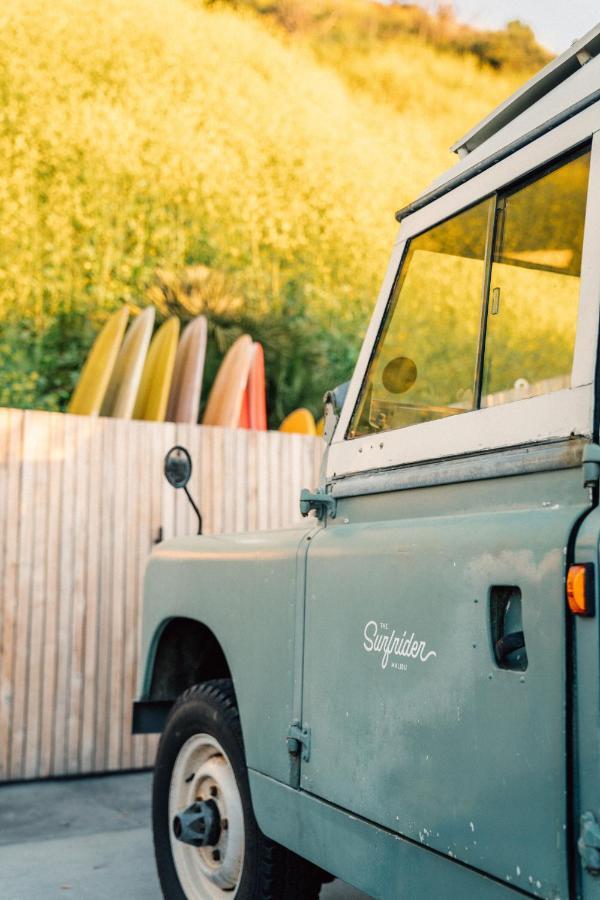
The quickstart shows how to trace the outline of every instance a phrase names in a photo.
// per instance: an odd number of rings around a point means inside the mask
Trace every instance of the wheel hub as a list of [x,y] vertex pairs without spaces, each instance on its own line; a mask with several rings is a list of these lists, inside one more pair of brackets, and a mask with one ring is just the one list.
[[241,799],[232,767],[223,749],[212,735],[198,734],[187,740],[179,752],[172,774],[169,804],[169,816],[171,824],[171,845],[178,876],[186,896],[191,900],[232,900],[236,895],[243,864],[244,852],[244,823]]
[[195,847],[202,847],[215,846],[219,841],[221,833],[221,819],[218,807],[214,800],[210,799],[206,801],[197,801],[176,815],[173,820],[173,832],[177,840]]

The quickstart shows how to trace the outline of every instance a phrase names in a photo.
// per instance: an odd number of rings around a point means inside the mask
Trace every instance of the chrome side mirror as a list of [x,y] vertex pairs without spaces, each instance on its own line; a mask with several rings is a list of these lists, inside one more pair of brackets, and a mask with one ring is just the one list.
[[177,489],[186,488],[192,473],[192,464],[191,457],[187,449],[181,446],[175,446],[168,451],[165,457],[164,464],[164,475],[171,486]]
[[187,487],[192,473],[192,462],[191,457],[187,449],[178,445],[170,449],[166,455],[164,461],[164,474],[170,485],[176,489],[183,489],[198,519],[198,535],[202,535],[202,516]]

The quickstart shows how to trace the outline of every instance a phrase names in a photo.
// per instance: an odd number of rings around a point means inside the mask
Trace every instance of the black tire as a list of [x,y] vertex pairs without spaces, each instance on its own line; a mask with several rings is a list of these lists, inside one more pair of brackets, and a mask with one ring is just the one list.
[[[184,692],[173,706],[161,737],[154,771],[152,812],[155,855],[162,892],[166,900],[189,900],[180,882],[171,845],[171,825],[169,813],[169,796],[172,774],[179,752],[188,739],[198,734],[208,734],[215,738],[224,750],[234,774],[242,806],[244,827],[244,857],[235,900],[317,900],[325,873],[263,835],[257,825],[251,803],[241,728],[232,682],[228,679],[218,679],[193,686]],[[223,900],[233,896],[233,891],[222,890]]]

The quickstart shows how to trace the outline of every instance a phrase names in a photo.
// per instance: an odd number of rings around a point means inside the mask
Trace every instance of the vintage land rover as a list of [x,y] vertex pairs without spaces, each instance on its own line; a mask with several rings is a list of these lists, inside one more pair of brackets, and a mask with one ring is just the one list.
[[[401,224],[381,293],[348,390],[327,395],[326,454],[319,486],[300,498],[307,526],[280,532],[178,539],[159,544],[148,563],[143,622],[143,667],[133,730],[162,732],[155,772],[153,809],[156,855],[164,896],[173,899],[317,898],[321,882],[336,875],[376,898],[499,900],[513,896],[600,899],[600,666],[599,545],[600,91],[600,25],[528,83],[455,145],[459,163],[397,216]],[[180,451],[175,451],[175,477],[186,474]]]

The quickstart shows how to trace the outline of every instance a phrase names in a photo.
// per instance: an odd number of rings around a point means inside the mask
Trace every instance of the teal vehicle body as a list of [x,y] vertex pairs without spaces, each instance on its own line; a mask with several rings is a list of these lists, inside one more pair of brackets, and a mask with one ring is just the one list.
[[[304,536],[302,529],[227,536],[218,535],[177,539],[161,544],[148,564],[144,597],[144,622],[151,623],[145,637],[151,646],[142,696],[152,696],[155,656],[172,622],[199,620],[218,641],[235,684],[242,717],[246,750],[249,765],[286,783],[290,782],[290,760],[285,740],[291,720],[294,683],[294,646],[296,627],[296,597],[294,586],[303,587],[303,572],[298,573],[298,550]],[[263,713],[246,716],[245,711],[253,708],[258,699]],[[222,600],[233,596],[237,597],[234,604]]]
[[[530,897],[600,899],[600,638],[597,594],[600,530],[597,370],[600,284],[600,26],[558,59],[456,145],[462,161],[401,215],[401,227],[378,303],[341,410],[326,401],[326,453],[320,486],[303,498],[305,527],[253,534],[196,536],[160,543],[148,563],[145,585],[139,701],[134,717],[136,730],[160,730],[161,716],[184,688],[207,678],[231,676],[239,709],[255,816],[264,834],[378,899]],[[575,615],[567,602],[566,581],[571,566],[586,568],[586,615]]]

